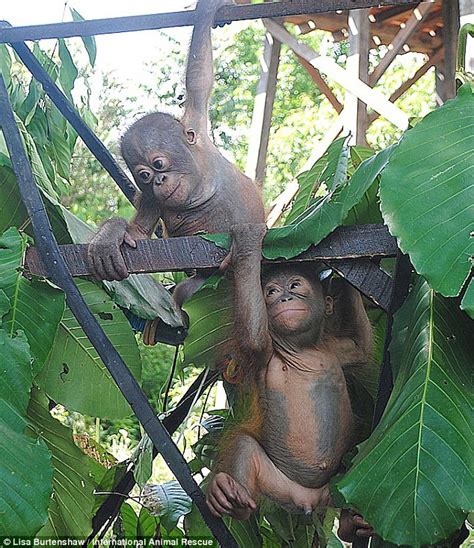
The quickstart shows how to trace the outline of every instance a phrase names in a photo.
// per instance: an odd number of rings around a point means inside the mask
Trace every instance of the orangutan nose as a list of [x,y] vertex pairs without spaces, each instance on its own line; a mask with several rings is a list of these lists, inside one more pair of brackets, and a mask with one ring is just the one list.
[[291,296],[282,297],[280,301],[283,302],[285,302],[293,300],[293,296],[289,295]]
[[157,185],[161,185],[165,182],[166,178],[166,175],[164,174],[159,174],[155,177],[155,181]]

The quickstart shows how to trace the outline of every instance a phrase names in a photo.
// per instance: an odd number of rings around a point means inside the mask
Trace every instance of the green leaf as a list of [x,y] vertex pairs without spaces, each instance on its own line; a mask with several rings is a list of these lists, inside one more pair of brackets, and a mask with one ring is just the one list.
[[23,334],[11,339],[4,330],[0,330],[0,353],[2,366],[0,370],[0,449],[2,457],[0,461],[0,479],[2,486],[0,497],[0,529],[2,536],[17,536],[34,535],[46,521],[52,485],[51,455],[43,443],[24,434],[26,424],[25,417],[33,376],[28,344]]
[[11,66],[12,62],[9,50],[5,44],[0,44],[0,72],[5,82],[6,87],[9,88],[11,83]]
[[190,323],[187,336],[184,345],[184,365],[193,364],[199,367],[201,366],[213,369],[215,365],[224,360],[229,347],[231,333],[233,324],[232,317],[232,290],[230,282],[226,279],[218,275],[214,275],[206,281],[200,289],[184,304],[183,308],[189,317]]
[[[334,187],[344,181],[335,178],[343,176],[345,181],[344,164],[347,161],[345,145],[346,145],[346,138],[340,138],[333,142],[323,156],[317,160],[313,166],[309,170],[298,175],[297,180],[299,185],[299,189],[290,212],[286,218],[286,224],[290,224],[298,218],[309,206],[316,190],[320,188],[323,183],[327,187]],[[332,185],[330,181],[334,181]]]
[[64,295],[62,291],[55,288],[46,282],[36,281],[29,281],[22,275],[22,263],[26,247],[26,243],[15,228],[10,228],[0,238],[0,289],[4,291],[10,301],[11,307],[4,319],[4,325],[11,337],[20,329],[26,334],[34,360],[34,373],[39,372],[45,362],[53,343],[60,320],[64,310]]
[[53,475],[53,493],[50,506],[48,522],[36,536],[53,538],[64,537],[73,537],[86,538],[91,531],[91,523],[95,501],[93,493],[95,486],[89,471],[89,459],[74,443],[71,430],[52,417],[48,410],[49,399],[36,388],[33,392],[28,411],[28,416],[32,430],[47,446],[52,453]]
[[133,458],[135,465],[133,469],[134,478],[139,487],[143,488],[146,483],[151,477],[153,468],[153,443],[146,433],[144,434],[139,443],[134,453]]
[[0,167],[0,234],[12,226],[21,227],[27,218],[27,214],[25,208],[22,204],[15,176],[10,168],[6,167]]
[[472,448],[470,392],[472,388],[471,370],[474,335],[472,324],[466,325],[466,317],[457,307],[456,302],[442,297],[434,292],[421,277],[401,309],[396,314],[393,329],[394,337],[390,348],[395,378],[393,391],[381,421],[369,439],[362,445],[352,467],[337,487],[347,502],[357,508],[381,537],[392,543],[416,546],[435,543],[446,538],[461,526],[468,510],[473,507],[474,486],[471,472]]
[[35,79],[31,79],[28,88],[28,93],[25,99],[20,106],[18,110],[18,115],[24,122],[27,126],[36,110],[37,105],[42,95],[42,89],[41,85]]
[[472,268],[471,257],[474,253],[474,239],[471,235],[474,215],[474,133],[472,129],[474,117],[474,95],[470,89],[461,88],[458,97],[432,112],[403,136],[381,178],[380,193],[383,216],[392,234],[397,237],[402,252],[408,253],[417,272],[425,277],[433,288],[446,296],[458,296]]
[[147,484],[144,488],[142,494],[142,503],[152,514],[161,518],[161,522],[168,532],[171,532],[175,527],[179,519],[190,512],[192,507],[192,501],[177,481],[172,481],[161,484]]
[[461,302],[461,309],[465,311],[473,320],[474,318],[474,281],[471,280],[464,296]]
[[141,318],[152,320],[158,317],[172,327],[183,327],[182,317],[170,293],[158,282],[152,276],[145,274],[130,274],[128,278],[119,282],[103,282],[111,298],[120,306],[130,311]]
[[[25,231],[31,236],[33,236],[32,228],[29,222],[27,213],[21,200],[19,191],[15,176],[9,167],[0,167],[0,234],[12,226],[19,228],[23,226]],[[40,188],[48,215],[57,241],[61,244],[73,243],[68,233],[63,215],[62,207],[50,199],[46,193]]]
[[141,508],[140,510],[138,522],[137,527],[137,538],[153,538],[159,526],[159,520],[155,517],[150,514],[145,508]]
[[[236,520],[229,517],[224,518],[225,523],[236,540],[239,548],[257,548],[261,547],[263,542],[260,534],[258,525],[254,515],[250,519],[243,521]],[[185,531],[189,538],[213,539],[214,538],[204,522],[200,513],[196,506],[192,505],[192,510],[189,514],[185,516]]]
[[349,212],[361,199],[386,165],[392,150],[389,148],[362,162],[348,182],[342,182],[326,195],[311,206],[290,225],[275,229],[269,231],[264,241],[263,254],[267,259],[275,259],[280,257],[289,258],[293,257],[304,251],[313,244],[317,244],[334,230],[338,226],[342,224]]
[[[129,310],[140,318],[152,320],[158,317],[172,327],[183,327],[181,314],[168,291],[149,274],[132,274],[126,279],[119,282],[103,282],[104,287],[115,303],[121,307]],[[62,212],[68,228],[74,243],[87,243],[95,232],[92,227],[64,208]]]
[[11,304],[9,299],[3,290],[0,290],[0,324],[1,326],[1,321],[3,317],[10,310]]
[[[96,417],[113,418],[121,418],[131,414],[130,408],[102,361],[74,317],[70,309],[66,308],[58,329],[52,350],[43,369],[37,378],[38,384],[53,400],[81,413]],[[140,357],[135,338],[124,315],[110,299],[107,294],[93,283],[82,280],[75,280],[88,306],[102,327],[105,333],[139,382],[141,374]]]
[[120,509],[120,515],[123,533],[124,538],[129,539],[136,539],[137,534],[138,522],[138,517],[135,511],[129,503],[123,503]]
[[[95,64],[97,52],[95,37],[93,36],[86,36],[81,38],[88,55],[90,63],[93,67]],[[70,8],[70,12],[74,21],[84,21],[85,19],[80,15],[78,11],[73,8]]]
[[59,74],[59,81],[64,92],[71,100],[71,93],[78,75],[78,70],[74,62],[71,54],[64,40],[65,39],[58,39],[58,52],[61,63]]
[[21,135],[23,139],[34,177],[36,182],[48,196],[53,203],[57,203],[58,196],[55,189],[53,187],[51,181],[48,177],[36,147],[33,137],[28,132],[22,121],[16,115],[15,118]]

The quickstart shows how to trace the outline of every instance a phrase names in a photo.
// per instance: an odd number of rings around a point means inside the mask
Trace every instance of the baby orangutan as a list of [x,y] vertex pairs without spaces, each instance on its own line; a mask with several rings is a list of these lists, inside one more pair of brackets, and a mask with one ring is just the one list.
[[[108,220],[90,242],[88,253],[91,272],[97,280],[122,280],[129,275],[121,250],[124,243],[136,248],[136,240],[151,238],[160,220],[166,237],[188,236],[203,231],[211,233],[227,232],[233,224],[264,222],[264,209],[259,188],[222,155],[210,137],[208,107],[214,79],[213,70],[211,31],[216,12],[228,0],[199,0],[196,9],[196,20],[189,51],[186,74],[186,98],[183,116],[179,121],[168,114],[158,112],[146,115],[131,125],[122,138],[121,145],[122,155],[139,189],[136,215],[130,222],[117,218]],[[180,307],[199,287],[208,275],[200,273],[178,285],[174,293],[175,300]]]
[[346,284],[348,290],[344,296],[346,310],[351,309],[351,336],[328,337],[324,331],[326,318],[333,313],[333,299],[325,295],[313,266],[289,264],[271,266],[261,275],[261,248],[266,229],[263,224],[233,226],[231,252],[224,266],[231,265],[233,273],[235,350],[238,361],[245,369],[244,387],[253,395],[251,418],[234,429],[224,440],[207,494],[207,503],[215,516],[229,515],[238,519],[246,519],[256,509],[260,496],[266,496],[291,512],[311,513],[315,508],[331,504],[328,482],[339,469],[343,455],[359,441],[343,369],[347,365],[368,364],[372,346],[371,328],[359,293]]

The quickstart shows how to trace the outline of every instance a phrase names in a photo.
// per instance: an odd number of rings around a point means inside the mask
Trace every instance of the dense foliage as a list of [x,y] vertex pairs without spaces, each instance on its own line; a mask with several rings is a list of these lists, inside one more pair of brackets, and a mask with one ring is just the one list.
[[[471,381],[468,371],[473,350],[474,285],[471,277],[473,248],[472,225],[474,198],[471,182],[474,172],[474,91],[467,83],[454,100],[429,114],[395,144],[378,152],[348,145],[345,137],[334,142],[326,154],[308,171],[298,176],[299,191],[286,218],[286,225],[269,231],[264,244],[265,257],[292,257],[321,240],[339,225],[384,221],[415,268],[411,293],[396,316],[391,351],[395,388],[380,424],[352,457],[347,474],[334,480],[333,492],[340,505],[358,509],[387,542],[416,546],[441,542],[458,529],[472,505],[473,487],[469,467],[472,450],[469,424]],[[2,455],[0,474],[4,487],[0,496],[0,530],[2,534],[85,537],[90,533],[92,515],[103,497],[93,493],[110,491],[125,467],[107,453],[113,434],[125,427],[135,440],[127,450],[148,509],[125,504],[112,534],[126,538],[209,534],[195,508],[175,481],[146,486],[152,472],[151,446],[146,436],[136,445],[140,432],[125,401],[64,302],[64,294],[46,280],[22,276],[23,257],[32,236],[3,140],[0,136],[0,341],[2,361],[0,444]],[[19,70],[9,49],[0,45],[0,65],[36,179],[42,193],[59,243],[85,242],[95,222],[115,212],[131,211],[38,85]],[[122,309],[129,309],[144,319],[158,316],[173,327],[181,322],[167,291],[150,276],[138,276],[119,284],[96,285],[84,279],[77,282],[85,300],[160,413],[164,408],[162,392],[174,352],[161,346],[146,353],[138,344]],[[277,182],[267,196],[270,200],[299,169],[302,156],[309,156],[311,139],[322,133],[331,117],[327,110],[314,108],[326,101],[286,51],[281,64],[282,83],[276,98],[269,176]],[[240,165],[247,151],[242,129],[251,110],[258,71],[256,43],[262,32],[251,27],[240,32],[232,47],[220,45],[213,109],[214,138],[225,149],[232,148]],[[231,304],[226,282],[213,278],[187,305],[191,326],[180,367],[180,378],[190,378],[197,368],[214,366],[219,357],[219,346],[229,334]],[[245,523],[227,520],[241,546],[311,546],[316,537],[322,545],[342,545],[332,532],[337,510],[309,518],[289,514],[265,501],[258,515]],[[202,414],[194,438],[180,436],[196,478],[204,478],[212,463],[220,434],[230,410]],[[84,44],[90,65],[79,71],[65,42],[60,40],[48,56],[35,44],[34,53],[70,99],[77,80],[86,78],[95,60],[95,42],[88,38]],[[118,99],[125,90],[105,76],[103,102],[97,120],[90,111],[89,94],[74,99],[81,115],[107,139],[135,107]],[[164,87],[144,90],[157,99],[177,103],[180,79],[165,64],[154,65]],[[376,311],[370,311],[376,332],[383,331],[384,316]],[[182,67],[183,54],[172,43],[172,60]],[[374,378],[362,380],[369,393],[373,394],[377,371],[374,366]],[[385,146],[389,137],[371,135],[372,143]],[[343,63],[344,47],[335,48],[334,56]],[[224,246],[230,243],[225,235],[211,238]],[[311,39],[323,48],[322,36],[315,33]],[[378,336],[377,357],[384,341]],[[179,383],[171,384],[171,396]]]

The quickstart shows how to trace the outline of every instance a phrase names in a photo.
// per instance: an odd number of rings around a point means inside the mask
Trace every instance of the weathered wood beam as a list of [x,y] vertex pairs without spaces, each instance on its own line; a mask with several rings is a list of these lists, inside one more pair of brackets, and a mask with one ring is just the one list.
[[320,91],[324,94],[336,111],[340,114],[343,109],[343,105],[339,101],[329,86],[323,78],[320,72],[307,61],[297,54],[296,56],[298,60],[308,73]]
[[[348,14],[349,46],[349,50],[346,65],[347,72],[353,75],[354,78],[366,83],[368,82],[369,37],[370,35],[368,13],[367,9],[351,10]],[[356,97],[349,91],[347,90],[344,107],[344,129],[346,133],[351,134],[350,144],[366,146],[366,132],[368,125],[366,104]]]
[[424,2],[419,4],[419,6],[414,9],[412,14],[388,47],[388,51],[375,68],[369,77],[369,84],[373,87],[379,80],[393,61],[397,55],[401,52],[404,45],[416,31],[419,25],[427,16],[435,4],[428,2]]
[[[184,271],[196,268],[201,269],[218,267],[228,252],[213,243],[197,236],[164,239],[138,240],[136,249],[124,245],[122,251],[129,273],[138,273]],[[354,226],[340,227],[319,244],[291,260],[293,262],[385,256],[395,256],[397,249],[396,242],[384,225],[360,225]],[[91,274],[87,257],[87,244],[71,244],[60,246],[61,254],[73,276],[86,276]],[[40,258],[36,248],[32,247],[27,250],[26,261],[27,269],[33,274],[47,277],[48,273]],[[274,262],[285,262],[283,259]]]
[[380,92],[372,89],[366,84],[357,79],[355,79],[345,70],[336,63],[333,59],[319,54],[307,45],[300,42],[295,38],[282,26],[271,20],[265,20],[264,25],[280,42],[284,43],[297,54],[302,57],[322,73],[333,79],[373,109],[378,112],[397,127],[404,130],[408,127],[408,116],[384,97]]
[[444,1],[442,5],[443,27],[443,35],[444,63],[441,71],[443,78],[440,85],[437,85],[438,94],[443,103],[456,96],[456,90],[455,77],[457,52],[458,36],[460,24],[460,12],[458,0],[451,0],[451,2]]
[[254,180],[261,186],[265,177],[266,165],[266,161],[276,87],[281,46],[280,42],[267,32],[264,39],[264,45],[260,77],[257,87],[250,131],[249,146],[245,173],[249,177]]
[[413,2],[413,5],[406,5],[398,6],[388,9],[382,11],[376,14],[370,16],[370,21],[374,23],[379,23],[389,21],[395,17],[412,9],[417,6],[419,2]]
[[393,279],[379,267],[368,259],[354,259],[352,260],[337,260],[327,261],[326,264],[332,268],[373,302],[386,311],[389,309],[393,286]]
[[[53,38],[64,38],[76,36],[85,36],[166,28],[189,26],[194,25],[195,15],[193,10],[176,12],[91,20],[87,21],[58,23],[42,25],[22,26],[0,29],[0,43],[10,43]],[[237,20],[247,20],[265,18],[285,17],[293,15],[297,15],[330,12],[349,9],[356,9],[377,6],[400,5],[410,4],[413,0],[293,0],[289,1],[243,5],[231,5],[223,6],[217,13],[215,23],[221,25]]]
[[[436,64],[442,60],[443,54],[442,48],[440,48],[431,55],[428,59],[415,73],[412,77],[407,80],[396,90],[391,94],[390,99],[391,102],[394,102],[398,99],[416,83],[432,66],[436,66]],[[369,127],[379,116],[379,114],[374,112],[369,117]]]

